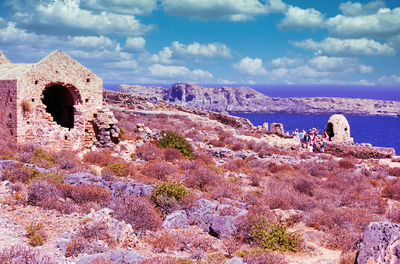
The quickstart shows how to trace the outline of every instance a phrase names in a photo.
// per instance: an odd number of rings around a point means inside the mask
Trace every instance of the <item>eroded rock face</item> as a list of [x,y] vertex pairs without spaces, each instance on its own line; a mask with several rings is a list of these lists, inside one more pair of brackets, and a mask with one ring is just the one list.
[[177,83],[167,89],[160,87],[141,87],[137,85],[132,86],[126,85],[121,85],[119,91],[149,98],[153,97],[178,104],[192,107],[204,110],[208,110],[220,112],[226,111],[233,112],[258,112],[269,113],[332,114],[339,113],[357,115],[385,115],[396,116],[399,114],[400,102],[380,100],[351,98],[308,97],[300,98],[284,98],[270,97],[254,90],[248,87],[226,87],[210,88],[192,84],[184,83]]
[[369,225],[366,231],[365,230],[363,241],[360,248],[360,252],[356,262],[359,264],[396,264],[400,263],[400,225],[389,222],[373,222],[369,224]]
[[352,156],[358,158],[364,159],[368,159],[372,158],[374,159],[389,158],[396,155],[395,150],[392,148],[379,147],[375,147],[365,144],[346,143],[342,142],[328,142],[325,147],[325,152],[339,157],[347,157]]
[[280,135],[284,135],[284,131],[283,124],[279,123],[271,123],[270,128],[270,132],[276,134]]

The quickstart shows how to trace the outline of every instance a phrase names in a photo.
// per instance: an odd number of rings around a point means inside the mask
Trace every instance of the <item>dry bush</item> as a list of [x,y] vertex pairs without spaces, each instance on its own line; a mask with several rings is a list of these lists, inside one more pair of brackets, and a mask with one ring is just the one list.
[[41,200],[39,204],[37,205],[39,206],[46,209],[55,210],[62,213],[67,214],[69,214],[78,211],[78,206],[72,201],[66,201],[61,199],[57,197],[48,197],[46,198]]
[[260,172],[253,172],[249,174],[248,173],[248,178],[250,181],[250,185],[252,186],[256,186],[254,187],[260,186],[261,181],[264,175]]
[[159,180],[164,181],[167,179],[167,176],[177,172],[177,171],[174,165],[165,161],[161,160],[151,160],[146,162],[142,168],[141,172],[146,176],[150,177],[151,178],[155,178]]
[[206,165],[215,165],[216,163],[213,157],[206,153],[203,153],[196,155],[197,156],[196,160],[199,162],[201,162],[205,164]]
[[123,220],[132,225],[132,226],[135,231],[140,233],[146,230],[150,230],[154,231],[160,228],[162,223],[161,216],[160,212],[156,209],[154,205],[148,198],[138,197],[122,197],[114,200],[113,204],[111,206],[114,211],[114,217],[118,219]]
[[293,169],[290,165],[286,164],[281,164],[283,165],[276,164],[272,162],[268,165],[270,173],[275,173],[285,171],[292,171]]
[[388,174],[392,176],[400,177],[400,167],[395,167],[393,168],[389,168],[388,170]]
[[111,151],[109,150],[104,150],[100,151],[92,151],[85,154],[83,158],[85,162],[91,163],[99,166],[104,167],[112,163],[119,162],[123,162],[123,159],[118,157],[112,156]]
[[89,262],[89,264],[115,264],[115,262],[110,261],[104,258],[97,258],[99,259],[95,259]]
[[102,172],[102,176],[106,174],[109,178],[110,175],[115,176],[122,177],[126,177],[132,174],[133,167],[132,169],[130,165],[131,164],[124,162],[114,162],[116,163],[112,163],[103,168]]
[[303,193],[310,196],[313,196],[314,183],[311,181],[304,178],[297,178],[293,183],[293,185],[294,189],[300,193]]
[[153,247],[153,251],[161,253],[161,252],[165,252],[167,250],[174,250],[177,246],[177,244],[173,236],[172,235],[167,233],[168,232],[164,232],[162,233],[151,239],[150,238],[150,243]]
[[396,207],[391,209],[390,209],[387,215],[388,218],[391,222],[400,223],[400,207]]
[[[202,233],[198,233],[198,231],[191,229],[170,229],[166,230],[163,230],[157,233],[155,237],[150,239],[158,248],[156,249],[159,250],[163,248],[177,251],[196,252],[196,251],[205,252],[211,249],[213,240],[208,234]],[[161,240],[157,240],[161,237],[165,237]],[[156,244],[162,242],[158,245]]]
[[224,164],[223,165],[222,167],[228,170],[237,172],[246,167],[246,162],[245,162],[241,159],[235,159],[237,160],[232,160]]
[[53,260],[42,251],[28,247],[20,245],[15,245],[10,247],[2,249],[0,252],[0,263],[5,264],[28,264],[26,263],[33,264],[56,264],[57,262]]
[[236,199],[239,195],[240,194],[240,190],[238,186],[221,178],[217,183],[217,185],[209,187],[212,189],[208,194],[207,192],[206,197],[210,197],[211,199],[216,200],[222,198]]
[[158,160],[162,159],[163,155],[162,150],[152,143],[146,143],[136,148],[135,152],[138,158],[148,161],[151,160]]
[[202,191],[210,191],[216,187],[221,181],[221,177],[209,169],[203,166],[200,166],[194,170],[190,170],[185,176],[184,184],[189,187],[201,190]]
[[262,252],[254,253],[249,254],[244,257],[244,261],[248,264],[288,264],[288,263],[283,256],[273,252],[263,251]]
[[101,204],[107,204],[111,199],[111,191],[103,188],[97,185],[83,184],[75,186],[74,186],[71,192],[70,196],[76,203],[81,204],[92,201]]
[[76,153],[72,151],[60,151],[56,156],[56,163],[60,169],[65,170],[72,170],[77,167],[80,163],[77,158],[77,153]]
[[342,168],[347,169],[351,169],[355,168],[355,166],[352,160],[348,159],[343,159],[339,161],[339,167]]
[[[326,177],[330,175],[330,172],[329,167],[327,164],[311,161],[307,162],[304,162],[297,166],[300,171],[310,174],[311,176],[320,177]],[[333,169],[332,167],[331,170]]]
[[27,200],[28,203],[32,205],[40,205],[40,202],[43,200],[54,197],[60,197],[60,192],[55,185],[46,181],[41,180],[37,180],[32,182],[31,182],[28,187]]
[[211,139],[209,142],[209,144],[215,147],[225,147],[226,145],[227,144],[222,141],[217,139]]
[[398,200],[400,201],[400,180],[398,179],[397,179],[389,182],[388,183],[382,191],[382,195],[387,198]]
[[25,227],[26,235],[29,240],[29,244],[34,247],[43,245],[47,238],[47,236],[44,230],[43,229],[43,224],[41,223],[36,224],[32,223],[26,226]]
[[219,140],[224,142],[232,137],[231,133],[224,131],[220,131],[218,134],[218,136]]
[[163,153],[164,160],[171,162],[174,161],[182,159],[182,155],[180,151],[177,149],[171,148],[167,148],[162,151]]
[[24,166],[20,163],[18,163],[18,164],[7,167],[6,168],[2,170],[1,177],[2,180],[7,180],[14,183],[15,182],[22,182],[26,183],[30,181],[35,175],[36,171]]
[[205,136],[198,132],[200,131],[193,129],[183,135],[187,138],[193,139],[192,140],[195,142],[204,142],[206,138]]
[[246,143],[248,144],[246,144],[248,149],[257,152],[261,151],[261,150],[263,147],[264,146],[263,143],[259,143],[254,140],[251,140]]
[[181,260],[178,260],[175,258],[168,256],[156,256],[158,257],[153,257],[140,262],[138,263],[141,264],[186,264],[190,263],[189,264],[193,263],[190,259],[190,262],[184,262],[180,259]]
[[89,241],[88,241],[82,237],[78,237],[70,240],[70,241],[67,245],[65,256],[68,257],[72,257],[77,256],[80,254],[88,247]]

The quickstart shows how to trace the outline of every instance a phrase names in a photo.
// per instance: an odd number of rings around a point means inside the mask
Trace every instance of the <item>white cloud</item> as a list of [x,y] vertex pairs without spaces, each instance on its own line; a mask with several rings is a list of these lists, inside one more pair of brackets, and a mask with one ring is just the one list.
[[283,58],[278,58],[274,59],[271,61],[272,65],[279,67],[289,66],[293,66],[301,64],[304,61],[301,59],[293,58],[281,57]]
[[178,56],[182,57],[191,56],[197,57],[214,58],[231,58],[231,50],[225,44],[221,43],[217,43],[201,44],[197,42],[188,45],[182,44],[177,41],[174,41],[171,46],[171,51]]
[[400,84],[400,76],[396,75],[393,75],[389,76],[382,76],[379,80],[378,79],[379,83],[387,85],[396,85]]
[[126,69],[130,70],[131,69],[135,69],[138,67],[138,63],[134,60],[123,60],[119,61],[106,63],[103,65],[106,66],[107,68],[116,69]]
[[47,4],[43,3],[37,5],[30,10],[16,13],[13,18],[19,25],[36,32],[57,35],[63,34],[65,35],[69,34],[73,35],[94,34],[114,35],[133,36],[141,35],[152,29],[152,26],[148,26],[141,24],[133,15],[118,14],[104,11],[100,13],[95,13],[88,10],[81,9],[79,5],[80,0],[55,0]]
[[362,4],[358,2],[353,3],[349,1],[345,3],[340,3],[339,8],[345,16],[353,16],[368,15],[376,13],[380,8],[382,8],[386,7],[386,5],[384,1],[380,0],[375,0],[377,1],[372,1],[366,4]]
[[395,36],[390,38],[389,39],[388,45],[397,49],[400,50],[400,35]]
[[359,68],[359,72],[362,74],[367,74],[372,73],[373,69],[373,67],[372,66],[360,65]]
[[[171,60],[172,56],[172,51],[169,47],[164,47],[160,52],[159,50],[158,54],[155,54],[150,57],[150,61],[154,63],[158,63],[158,62],[166,64],[170,64],[174,61]],[[145,58],[146,60],[148,59],[146,58]]]
[[128,0],[81,0],[81,4],[82,8],[87,9],[101,11],[115,12],[116,13],[136,15],[148,14],[157,8],[157,0],[134,0],[136,1]]
[[142,51],[146,48],[145,47],[146,42],[144,38],[140,37],[130,37],[128,38],[127,38],[124,47],[123,45],[123,50],[127,52],[131,52],[133,53],[137,52]]
[[167,66],[159,64],[154,64],[148,67],[149,76],[159,78],[175,79],[186,80],[208,80],[213,78],[213,76],[210,72],[197,69],[191,71],[187,68],[184,66]]
[[245,74],[250,75],[263,75],[267,74],[267,70],[263,67],[263,63],[261,59],[257,58],[254,59],[247,57],[241,60],[233,65],[233,68],[238,71]]
[[362,79],[362,80],[352,82],[352,84],[367,86],[371,86],[375,85],[374,83],[367,80]]
[[307,65],[304,65],[290,70],[290,73],[299,77],[316,78],[320,78],[329,75],[329,72],[319,71],[316,70],[312,68]]
[[284,10],[287,6],[280,0],[269,0],[265,1],[253,0],[200,0],[162,0],[162,4],[164,11],[171,15],[187,17],[203,20],[218,20],[220,19],[234,21],[241,21],[252,20],[255,16],[265,14],[272,12],[278,12]]
[[350,17],[348,16],[338,15],[334,17],[328,19],[325,24],[328,30],[332,35],[336,36],[353,38],[366,37],[388,37],[400,34],[400,8],[396,8],[392,10],[387,8],[381,8],[374,14]]
[[347,69],[350,65],[351,68],[355,63],[355,59],[350,58],[334,57],[322,56],[318,56],[313,58],[309,61],[310,66],[322,71],[331,71],[342,70],[342,72],[346,66]]
[[391,47],[386,44],[382,44],[376,41],[364,38],[358,39],[347,39],[327,38],[320,42],[317,42],[310,39],[304,41],[298,42],[294,42],[293,45],[300,48],[306,49],[315,50],[318,55],[339,56],[388,56],[395,55],[395,50]]
[[280,29],[289,30],[299,30],[307,28],[313,28],[321,26],[324,19],[324,16],[318,11],[312,8],[307,9],[303,9],[296,7],[290,6],[288,10],[285,13],[285,17],[281,21],[278,26]]

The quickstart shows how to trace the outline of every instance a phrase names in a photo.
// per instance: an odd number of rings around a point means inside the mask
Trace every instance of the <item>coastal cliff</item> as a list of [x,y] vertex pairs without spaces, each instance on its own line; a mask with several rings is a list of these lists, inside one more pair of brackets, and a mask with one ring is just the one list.
[[183,83],[176,83],[169,88],[165,88],[154,86],[126,85],[122,84],[118,88],[120,92],[143,96],[157,100],[163,100],[200,109],[221,112],[254,112],[271,113],[332,114],[337,113],[353,115],[363,115],[398,116],[400,113],[400,101],[392,101],[368,99],[350,98],[324,97],[296,97],[288,98],[270,97],[255,90],[248,87],[224,87],[212,88],[204,87],[199,85]]

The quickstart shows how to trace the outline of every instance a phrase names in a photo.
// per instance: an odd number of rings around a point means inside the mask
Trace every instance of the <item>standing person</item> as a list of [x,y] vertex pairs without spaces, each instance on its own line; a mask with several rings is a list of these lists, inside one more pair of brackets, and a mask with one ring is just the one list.
[[299,141],[300,141],[300,134],[297,128],[296,129],[293,134],[293,137]]
[[300,140],[303,148],[303,144],[305,143],[305,136],[306,134],[304,129],[302,129],[300,133]]

